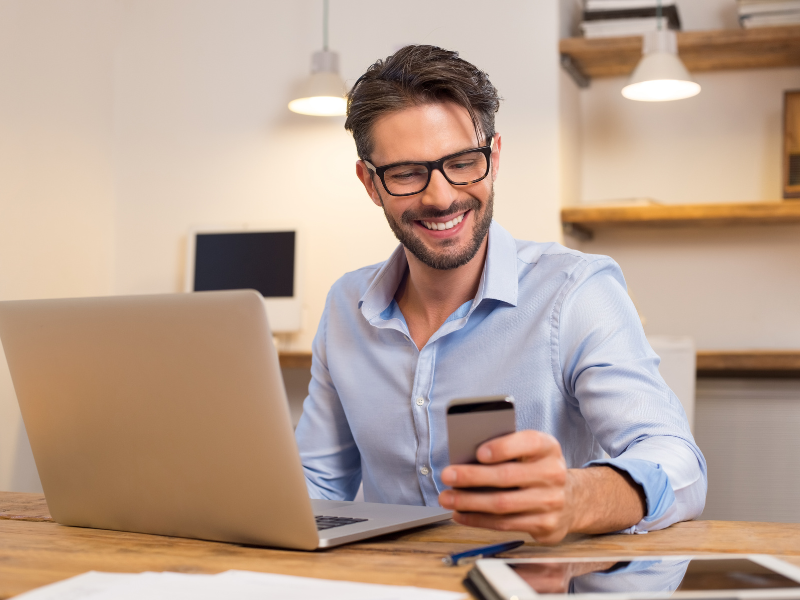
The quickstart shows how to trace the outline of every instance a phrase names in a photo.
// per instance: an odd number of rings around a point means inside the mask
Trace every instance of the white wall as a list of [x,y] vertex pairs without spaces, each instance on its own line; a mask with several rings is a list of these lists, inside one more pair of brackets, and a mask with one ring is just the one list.
[[[800,68],[695,74],[704,89],[696,98],[670,103],[639,103],[625,100],[619,92],[625,79],[617,78],[593,81],[590,89],[581,91],[581,196],[583,201],[604,201],[647,196],[666,203],[721,202],[780,200],[782,130],[781,121],[783,90],[800,87]],[[797,348],[800,344],[800,317],[797,312],[797,299],[800,295],[800,248],[797,244],[799,225],[776,227],[734,227],[717,229],[599,230],[592,242],[569,242],[584,251],[610,255],[620,263],[650,334],[692,335],[699,349]]]
[[[275,1],[251,0],[6,0],[0,6],[0,78],[4,83],[0,109],[0,299],[181,291],[186,231],[197,225],[301,225],[305,234],[305,277],[306,329],[291,342],[295,348],[309,349],[329,286],[344,272],[385,259],[396,243],[380,211],[370,202],[354,175],[355,147],[340,118],[324,119],[294,115],[285,108],[295,85],[308,74],[311,54],[321,46],[321,0]],[[402,7],[363,0],[338,0],[331,5],[330,44],[341,55],[343,76],[352,83],[371,62],[408,43],[431,43],[458,50],[488,72],[505,99],[496,122],[504,141],[504,159],[496,197],[496,216],[515,236],[541,240],[560,239],[558,212],[562,187],[559,175],[559,131],[558,4],[550,2],[506,1],[491,8],[478,0],[406,1]],[[32,489],[30,482],[15,476],[13,461],[24,465],[26,445],[5,361],[0,358],[0,489]]]
[[[260,0],[238,0],[234,2],[139,2],[129,4],[116,67],[116,141],[118,180],[116,288],[117,293],[170,292],[180,289],[185,231],[192,225],[250,223],[303,225],[307,245],[305,270],[306,330],[293,341],[297,348],[309,348],[328,288],[343,272],[385,259],[396,243],[380,211],[370,202],[354,175],[355,149],[350,135],[342,129],[343,119],[296,116],[285,109],[294,85],[307,74],[311,53],[320,47],[321,2],[267,3]],[[497,191],[497,218],[521,238],[558,239],[558,88],[556,7],[521,1],[503,3],[503,10],[486,11],[482,2],[405,2],[403,9],[361,0],[343,0],[331,3],[330,44],[341,55],[343,75],[351,84],[374,60],[407,43],[430,43],[460,50],[463,56],[487,70],[505,99],[496,123],[504,142],[504,162]]]
[[[780,200],[781,196],[782,101],[784,89],[800,89],[800,68],[693,73],[703,90],[695,98],[669,103],[642,103],[625,100],[620,93],[626,78],[595,79],[579,96],[577,113],[568,93],[561,113],[574,121],[563,128],[578,137],[577,176],[572,175],[572,185],[578,186],[578,203],[648,197],[664,203],[694,203]],[[567,238],[567,243],[584,251],[610,255],[620,263],[641,314],[645,317],[647,334],[691,335],[700,349],[800,348],[800,317],[797,312],[797,299],[800,295],[800,247],[797,242],[800,226],[745,227],[714,229],[695,228],[646,230],[600,229],[589,243]],[[677,0],[685,30],[736,28],[736,4],[730,0]]]
[[[0,4],[0,138],[0,300],[108,294],[113,290],[113,189],[111,87],[115,33],[119,16],[117,3],[104,0],[76,0],[66,3],[55,0],[6,0]],[[39,480],[31,476],[29,452],[5,358],[0,349],[0,489],[36,489]]]
[[582,194],[584,202],[647,196],[666,203],[723,202],[776,200],[781,198],[782,106],[784,90],[800,87],[800,68],[786,68],[693,74],[703,90],[698,96],[681,101],[658,103],[633,102],[622,97],[620,91],[626,82],[624,78],[597,79],[582,94],[581,118],[583,125],[582,163],[583,167]]

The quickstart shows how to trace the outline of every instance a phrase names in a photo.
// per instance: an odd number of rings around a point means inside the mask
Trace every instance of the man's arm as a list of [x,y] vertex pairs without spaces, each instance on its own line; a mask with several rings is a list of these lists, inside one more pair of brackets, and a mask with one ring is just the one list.
[[504,530],[526,531],[541,543],[557,543],[569,532],[600,533],[625,529],[641,521],[647,512],[643,489],[626,474],[606,466],[581,469],[567,469],[558,440],[547,434],[529,430],[515,433],[483,444],[478,451],[479,465],[452,465],[443,470],[442,479],[445,484],[455,487],[493,487],[518,489],[500,489],[495,492],[474,492],[467,489],[456,489],[443,491],[439,498],[441,506],[455,511],[453,520],[466,525]]
[[[565,400],[576,402],[594,437],[611,457],[583,465],[591,469],[567,470],[558,441],[540,432],[521,432],[485,444],[514,443],[502,456],[519,462],[493,465],[479,457],[483,465],[471,465],[469,474],[460,474],[466,466],[458,466],[455,484],[448,481],[444,469],[443,480],[448,486],[493,485],[489,483],[467,483],[467,479],[484,482],[487,471],[500,489],[516,486],[521,489],[485,493],[482,499],[469,496],[469,490],[443,492],[440,501],[455,509],[461,522],[493,528],[528,531],[540,541],[555,543],[570,531],[598,533],[627,529],[631,532],[659,529],[681,520],[694,518],[702,512],[706,490],[705,460],[693,439],[680,403],[658,373],[658,358],[648,344],[617,264],[606,258],[593,260],[579,273],[570,273],[561,304],[555,307],[552,333],[554,345],[552,372]],[[529,463],[542,463],[536,468],[521,466]],[[462,514],[475,511],[486,514]]]
[[361,480],[360,454],[354,440],[345,414],[328,367],[327,347],[326,340],[332,290],[328,297],[312,348],[312,377],[309,387],[309,394],[303,405],[303,412],[295,434],[309,492],[310,498],[336,500],[354,500]]

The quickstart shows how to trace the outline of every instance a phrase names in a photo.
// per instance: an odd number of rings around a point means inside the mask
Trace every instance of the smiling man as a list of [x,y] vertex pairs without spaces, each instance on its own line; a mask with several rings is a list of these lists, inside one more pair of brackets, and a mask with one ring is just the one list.
[[[313,346],[312,379],[296,434],[311,496],[318,498],[352,500],[362,480],[366,501],[441,506],[454,510],[454,520],[468,525],[527,532],[543,543],[558,543],[568,532],[648,531],[700,515],[707,488],[705,460],[693,440],[682,406],[657,372],[659,360],[647,343],[618,266],[607,257],[582,254],[556,244],[518,241],[492,219],[495,181],[499,174],[502,139],[493,129],[500,98],[487,75],[452,52],[430,46],[410,46],[371,66],[349,93],[346,128],[353,133],[359,158],[355,171],[373,202],[382,209],[400,244],[387,261],[344,275],[331,289]],[[518,432],[489,442],[478,450],[479,465],[448,465],[445,413],[449,400],[499,394],[515,396]],[[471,487],[496,488],[492,491],[470,491]]]

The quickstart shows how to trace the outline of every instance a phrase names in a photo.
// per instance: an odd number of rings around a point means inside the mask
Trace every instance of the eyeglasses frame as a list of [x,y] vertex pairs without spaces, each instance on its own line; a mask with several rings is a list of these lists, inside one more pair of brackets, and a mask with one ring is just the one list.
[[[369,160],[362,159],[366,166],[370,170],[378,176],[384,188],[388,194],[397,197],[412,196],[423,192],[428,186],[431,180],[433,171],[438,170],[451,185],[470,185],[481,181],[487,177],[491,168],[491,156],[493,152],[494,142],[494,137],[493,135],[488,145],[465,150],[445,156],[435,161],[404,161],[390,164],[378,167],[374,166]],[[387,170],[400,165],[422,165],[426,166],[428,173],[428,178],[424,186],[421,190],[412,193],[402,194],[397,194],[390,192],[385,182],[384,175]],[[471,153],[478,151],[482,152],[487,160],[487,169],[483,176],[477,179],[466,182],[455,182],[450,179],[444,171],[443,166],[445,161],[461,155]]]

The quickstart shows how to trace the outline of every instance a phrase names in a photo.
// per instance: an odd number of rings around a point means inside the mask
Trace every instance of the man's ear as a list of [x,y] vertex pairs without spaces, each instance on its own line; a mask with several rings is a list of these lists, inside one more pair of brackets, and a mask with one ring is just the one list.
[[492,155],[492,163],[491,167],[492,173],[492,182],[496,179],[499,171],[500,163],[500,158],[501,148],[502,142],[500,134],[495,134],[495,141],[493,150]]
[[356,174],[357,176],[364,186],[368,194],[374,203],[378,206],[382,206],[382,200],[376,188],[372,171],[368,169],[362,160],[358,160],[356,163]]

